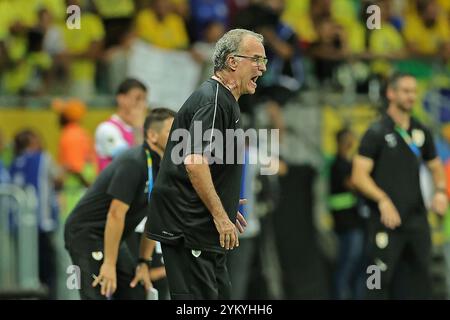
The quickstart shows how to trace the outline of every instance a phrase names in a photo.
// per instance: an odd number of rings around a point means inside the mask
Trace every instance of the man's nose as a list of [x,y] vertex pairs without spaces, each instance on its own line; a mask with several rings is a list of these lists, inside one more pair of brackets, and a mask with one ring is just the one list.
[[260,63],[262,64],[259,64],[258,69],[263,72],[265,72],[267,69],[266,65],[264,63]]

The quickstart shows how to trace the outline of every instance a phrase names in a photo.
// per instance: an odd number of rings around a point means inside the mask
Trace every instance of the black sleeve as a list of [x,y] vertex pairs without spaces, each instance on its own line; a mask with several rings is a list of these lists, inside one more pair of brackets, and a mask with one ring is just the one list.
[[358,151],[359,155],[367,157],[376,160],[380,151],[382,144],[383,138],[382,133],[372,127],[370,127],[363,136],[360,143]]
[[125,161],[117,168],[112,177],[107,190],[107,193],[115,199],[119,200],[129,205],[135,197],[137,193],[140,182],[142,178],[141,168],[137,162],[130,160]]
[[207,156],[211,154],[222,159],[224,141],[226,132],[228,118],[223,108],[218,104],[208,104],[208,105],[201,107],[194,115],[189,128],[191,145],[186,154],[202,154]]
[[428,161],[432,160],[437,157],[436,149],[433,137],[431,133],[428,129],[425,128],[423,129],[425,137],[424,144],[422,148],[422,154],[423,160]]

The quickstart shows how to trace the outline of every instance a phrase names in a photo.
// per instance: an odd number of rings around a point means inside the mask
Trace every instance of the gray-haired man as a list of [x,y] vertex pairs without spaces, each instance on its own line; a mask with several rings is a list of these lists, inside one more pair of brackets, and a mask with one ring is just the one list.
[[[238,160],[234,138],[226,138],[226,130],[240,129],[240,111],[237,101],[241,95],[255,93],[257,79],[266,71],[266,59],[262,36],[247,30],[237,29],[228,32],[217,42],[214,54],[214,76],[203,83],[186,101],[175,118],[171,131],[158,179],[154,187],[150,203],[147,236],[161,242],[168,280],[172,299],[228,299],[230,295],[230,282],[226,265],[226,251],[238,246],[237,229],[242,233],[246,223],[243,217],[237,212],[242,171],[242,166]],[[182,161],[175,161],[176,152],[183,141],[176,135],[181,130],[188,131],[190,135],[190,147],[183,149]],[[228,152],[234,152],[234,160],[231,164],[226,161]],[[218,146],[216,136],[221,134],[223,138],[222,144]],[[224,160],[208,164],[211,158]]]

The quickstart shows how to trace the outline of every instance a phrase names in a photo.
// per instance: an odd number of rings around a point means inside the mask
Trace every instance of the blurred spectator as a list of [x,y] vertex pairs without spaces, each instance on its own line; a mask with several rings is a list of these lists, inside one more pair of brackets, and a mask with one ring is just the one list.
[[95,134],[95,147],[98,159],[98,168],[101,172],[112,160],[116,156],[121,152],[136,144],[134,131],[143,127],[143,120],[145,116],[147,101],[147,89],[145,85],[136,79],[125,79],[118,88],[116,96],[117,108],[116,113],[108,120],[101,123],[97,128]]
[[391,22],[391,2],[387,0],[382,0],[375,3],[380,7],[382,28],[372,30],[369,37],[369,49],[371,54],[378,58],[372,64],[373,72],[386,78],[392,73],[392,69],[391,60],[395,60],[405,58],[407,53],[402,35]]
[[448,21],[446,16],[435,0],[416,0],[415,10],[407,14],[406,19],[405,26],[403,30],[410,52],[415,56],[434,59],[438,57],[446,59],[450,58],[450,30]]
[[330,18],[324,17],[316,22],[318,37],[318,39],[311,45],[310,52],[314,61],[315,74],[321,83],[329,83],[332,79],[338,66],[348,57],[349,53],[347,44],[347,40],[343,28]]
[[[88,8],[81,7],[82,12],[80,22],[82,29],[71,29],[63,27],[64,46],[66,49],[65,55],[67,59],[67,66],[69,74],[69,94],[79,98],[86,99],[92,96],[95,92],[95,79],[96,63],[100,57],[102,50],[104,35],[104,30],[102,22],[99,16],[87,10]],[[66,6],[75,5],[80,6],[80,0],[66,0]]]
[[43,35],[42,48],[46,55],[52,59],[52,63],[47,80],[48,86],[50,93],[55,93],[65,89],[63,85],[66,80],[64,72],[64,56],[65,46],[63,36],[63,32],[60,26],[57,25],[51,11],[44,7],[38,11],[39,20],[35,29]]
[[201,83],[212,76],[214,72],[214,66],[212,58],[216,42],[220,39],[225,32],[225,26],[221,23],[217,21],[212,21],[205,27],[202,39],[193,44],[192,48],[192,52],[195,59],[201,63],[203,67],[199,81]]
[[119,44],[123,41],[123,39],[131,28],[132,21],[134,16],[135,9],[134,0],[93,0],[96,9],[103,22],[105,33],[105,38],[104,45],[106,49]]
[[281,21],[281,16],[284,10],[284,0],[264,0],[251,5],[237,15],[235,20],[236,26],[252,30],[255,30],[264,36],[264,42],[267,56],[269,60],[269,66],[266,73],[258,83],[261,87],[256,94],[256,99],[266,103],[267,111],[272,125],[276,128],[280,129],[280,139],[284,137],[285,126],[281,111],[281,107],[297,94],[304,80],[304,71],[300,51],[298,38],[291,28]]
[[63,35],[61,30],[55,23],[54,18],[49,9],[43,8],[39,10],[38,16],[39,18],[36,29],[41,31],[44,35],[43,44],[43,48],[53,59],[57,59],[61,54],[64,50],[64,44]]
[[38,12],[34,6],[26,6],[23,10],[18,6],[22,1],[17,2],[9,3],[10,7],[5,8],[10,15],[6,20],[4,27],[9,28],[9,34],[3,36],[3,43],[4,65],[3,82],[4,90],[10,94],[40,94],[45,92],[48,87],[46,83],[48,72],[51,66],[51,59],[43,49],[43,35],[42,31],[39,27]]
[[229,23],[228,18],[229,11],[227,4],[227,0],[189,0],[190,8],[190,15],[189,26],[190,34],[192,42],[200,41],[204,36],[205,30],[212,21],[218,22],[227,28]]
[[174,12],[178,14],[180,16],[186,21],[187,21],[190,15],[190,7],[188,1],[189,0],[171,0],[171,4],[172,2]]
[[40,281],[48,287],[50,299],[56,299],[56,281],[57,277],[56,266],[56,251],[54,241],[54,235],[59,223],[57,199],[55,192],[55,183],[59,183],[59,172],[51,157],[47,152],[43,150],[41,141],[34,131],[26,129],[18,133],[14,139],[14,159],[10,168],[11,179],[12,183],[22,188],[30,188],[35,191],[37,202],[36,214],[38,223],[39,271],[39,275]]
[[338,152],[331,166],[330,175],[330,193],[329,204],[334,220],[334,229],[338,238],[338,253],[336,270],[334,275],[333,288],[333,298],[342,300],[345,299],[364,299],[364,256],[365,234],[363,224],[363,220],[358,211],[357,198],[353,192],[354,188],[350,180],[352,169],[351,157],[356,140],[354,134],[348,129],[342,129],[336,135]]
[[171,2],[166,0],[151,0],[151,8],[144,9],[139,12],[136,19],[136,30],[137,36],[155,46],[166,49],[185,49],[188,47],[189,41],[183,18],[173,11]]
[[64,170],[63,193],[63,199],[62,216],[65,218],[81,197],[85,190],[95,178],[96,172],[95,167],[96,159],[93,141],[89,134],[80,124],[86,112],[86,107],[80,100],[70,100],[68,101],[56,101],[52,104],[54,109],[59,115],[59,123],[61,127],[61,133],[59,141],[59,163]]

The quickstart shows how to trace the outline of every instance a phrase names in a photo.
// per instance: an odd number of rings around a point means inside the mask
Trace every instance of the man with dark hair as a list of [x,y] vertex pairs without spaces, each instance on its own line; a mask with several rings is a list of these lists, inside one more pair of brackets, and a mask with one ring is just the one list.
[[[149,208],[149,224],[147,224],[147,233],[150,238],[161,242],[165,265],[172,299],[230,299],[230,282],[226,262],[226,251],[238,246],[237,227],[242,233],[245,221],[241,214],[237,214],[239,201],[242,166],[236,159],[240,159],[233,138],[225,137],[226,130],[237,130],[241,128],[238,100],[243,94],[254,94],[257,86],[256,81],[266,70],[266,59],[262,35],[243,29],[235,29],[228,32],[217,42],[213,56],[214,64],[214,75],[203,83],[186,101],[175,118],[165,157],[162,162],[160,177],[155,186]],[[184,141],[176,133],[187,131],[192,139],[179,159],[175,161],[177,150]],[[235,157],[233,163],[210,162],[212,156],[225,160],[231,152]],[[216,135],[222,135],[223,139],[220,145]],[[217,148],[212,150],[213,138]]]
[[352,180],[358,190],[368,198],[371,211],[369,230],[369,256],[371,263],[376,265],[381,272],[381,290],[369,290],[369,297],[399,299],[427,299],[431,297],[431,243],[430,230],[420,184],[420,168],[425,164],[430,170],[434,180],[435,192],[430,209],[441,215],[445,214],[448,204],[445,173],[441,161],[437,156],[431,132],[411,115],[417,94],[417,83],[413,76],[406,74],[397,74],[390,79],[386,93],[389,103],[386,113],[367,130],[362,139],[358,154],[354,160]]
[[[157,176],[160,160],[163,154],[169,131],[173,122],[174,112],[167,109],[154,109],[146,119],[145,141],[143,145],[134,147],[124,152],[119,156],[102,172],[77,205],[67,220],[65,228],[65,244],[74,264],[80,267],[81,273],[81,286],[80,295],[82,299],[103,299],[107,297],[117,299],[145,299],[144,287],[139,284],[144,283],[146,290],[150,288],[151,284],[149,276],[149,261],[155,243],[143,237],[139,261],[135,259],[124,241],[133,231],[146,215],[146,210],[154,182]],[[101,284],[101,289],[95,287]],[[135,269],[136,275],[133,280]]]
[[136,144],[135,130],[141,130],[146,109],[147,103],[147,88],[143,83],[136,79],[128,78],[121,83],[118,88],[116,93],[117,111],[110,119],[101,123],[97,128],[95,134],[95,146],[98,157],[98,168],[100,172],[111,162],[113,158],[128,148]]

